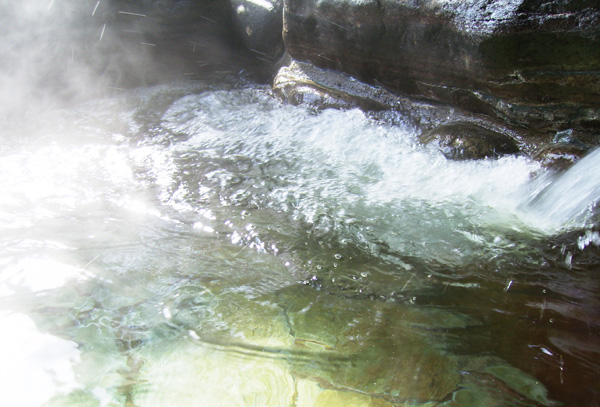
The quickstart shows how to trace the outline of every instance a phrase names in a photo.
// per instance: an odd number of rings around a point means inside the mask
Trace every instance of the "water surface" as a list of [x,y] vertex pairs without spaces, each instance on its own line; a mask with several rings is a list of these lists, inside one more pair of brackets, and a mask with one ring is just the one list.
[[[599,170],[594,162],[559,179],[525,157],[505,157],[498,160],[448,161],[440,152],[418,144],[416,127],[385,124],[357,110],[316,112],[279,103],[265,87],[233,81],[174,84],[123,92],[74,107],[32,113],[24,119],[6,119],[0,149],[0,318],[4,327],[0,350],[5,367],[0,382],[2,405],[36,406],[507,406],[598,405],[597,377],[600,372],[598,255],[600,242],[593,205],[598,198],[597,187],[586,174]],[[577,209],[549,203],[564,195],[585,196]]]

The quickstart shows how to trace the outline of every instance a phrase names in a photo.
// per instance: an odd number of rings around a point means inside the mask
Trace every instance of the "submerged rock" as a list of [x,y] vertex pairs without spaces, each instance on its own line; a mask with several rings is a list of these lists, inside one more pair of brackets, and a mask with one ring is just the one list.
[[494,2],[479,0],[442,2],[433,0],[419,2],[391,0],[325,0],[317,2],[305,0],[287,0],[284,4],[284,38],[288,51],[293,58],[323,68],[344,72],[368,83],[379,84],[396,93],[434,100],[528,127],[532,132],[546,134],[566,126],[589,131],[600,128],[600,83],[597,76],[600,63],[600,12],[597,2],[552,2],[517,0]]
[[519,148],[516,142],[510,137],[495,131],[486,128],[474,123],[464,122],[457,122],[451,124],[443,125],[436,128],[421,135],[421,142],[425,144],[435,144],[447,158],[454,159],[471,159],[496,158],[505,155],[515,154],[519,153]]
[[394,303],[345,298],[320,292],[304,285],[293,285],[255,301],[240,293],[228,292],[213,310],[212,318],[217,328],[181,331],[177,340],[172,337],[151,341],[130,352],[132,357],[142,362],[130,388],[131,399],[135,405],[148,407],[175,403],[179,406],[214,405],[219,403],[240,406],[357,406],[374,407],[447,405],[464,407],[477,405],[466,401],[489,401],[489,406],[511,405],[517,400],[522,406],[549,405],[546,390],[538,381],[496,358],[453,355],[444,340],[444,332],[466,329],[470,322],[449,311],[407,306]]
[[[72,337],[78,344],[79,357],[73,368],[77,375],[77,387],[55,396],[48,406],[96,405],[105,402],[144,407],[175,405],[182,407],[199,405],[331,407],[390,407],[394,406],[431,407],[438,405],[469,407],[485,401],[487,406],[521,405],[527,407],[552,405],[542,384],[500,359],[470,355],[459,355],[452,352],[452,338],[477,324],[472,318],[441,308],[425,307],[333,295],[302,284],[292,284],[260,294],[262,283],[255,275],[244,283],[227,284],[214,280],[209,291],[198,278],[180,286],[171,301],[158,301],[153,296],[122,310],[91,308],[85,302],[90,290],[102,298],[109,298],[94,284],[86,290],[71,292],[82,303],[83,311],[76,323],[67,324]],[[141,337],[135,346],[119,346],[124,330]],[[256,257],[263,266],[262,255],[242,254],[238,255]],[[246,271],[252,275],[252,263],[248,261]]]
[[297,374],[319,382],[324,380],[333,388],[350,390],[389,400],[441,400],[455,389],[460,380],[456,358],[433,344],[421,335],[418,330],[409,328],[412,320],[420,320],[423,316],[422,310],[387,303],[364,300],[355,300],[319,293],[308,287],[299,289],[303,295],[285,296],[286,314],[297,344],[310,349],[319,349],[323,359],[309,364],[296,363],[292,368]]

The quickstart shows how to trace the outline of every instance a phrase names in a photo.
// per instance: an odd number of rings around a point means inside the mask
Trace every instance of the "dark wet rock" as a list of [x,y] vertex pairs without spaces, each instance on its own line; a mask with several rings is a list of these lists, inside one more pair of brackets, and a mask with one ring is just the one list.
[[538,160],[544,167],[553,169],[559,171],[563,171],[569,168],[589,151],[590,145],[581,141],[584,140],[591,144],[589,138],[584,134],[574,132],[572,128],[564,131],[557,132],[551,143],[545,144],[535,153],[534,158]]
[[87,98],[122,89],[180,79],[198,79],[210,74],[221,74],[224,70],[237,73],[243,69],[249,72],[262,73],[267,63],[256,58],[255,54],[248,50],[234,29],[233,12],[228,0],[169,0],[135,1],[122,0],[92,1],[71,0],[51,1],[43,4],[35,0],[25,0],[21,2],[4,2],[0,7],[0,58],[7,62],[0,66],[0,84],[7,96],[0,98],[0,104],[14,110],[25,108],[32,102],[52,104],[58,101]]
[[537,160],[545,167],[559,171],[563,171],[569,168],[586,154],[588,150],[587,148],[577,145],[564,143],[551,143],[541,149],[534,157]]
[[497,158],[501,156],[519,153],[519,148],[516,142],[508,136],[473,123],[465,122],[458,122],[444,125],[443,125],[422,134],[420,138],[423,144],[435,144],[447,158],[460,160],[470,159]]
[[283,57],[285,52],[285,48],[282,37],[283,15],[283,0],[230,0],[234,15],[235,26],[238,34],[248,49],[255,54],[257,59],[270,63],[275,63]]
[[334,72],[327,72],[306,64],[293,62],[288,66],[282,67],[275,77],[273,84],[273,91],[283,101],[290,104],[307,106],[320,110],[328,108],[348,109],[355,108],[361,108],[365,110],[382,110],[387,108],[386,101],[380,99],[382,95],[375,94],[374,89],[341,74]]
[[375,119],[394,124],[402,123],[410,125],[426,132],[442,125],[449,124],[455,121],[466,121],[486,122],[488,126],[521,142],[521,129],[508,126],[504,122],[491,120],[483,115],[474,114],[446,104],[406,97],[392,93],[384,87],[366,84],[348,75],[335,71],[321,69],[306,63],[294,61],[289,66],[281,67],[273,82],[273,91],[278,98],[287,103],[306,106],[319,110],[330,108],[349,109],[358,108],[366,112]]
[[94,44],[94,54],[100,65],[108,60],[112,62],[106,73],[116,77],[114,86],[131,86],[178,77],[195,78],[208,71],[239,71],[240,60],[249,59],[249,55],[244,53],[243,44],[232,28],[233,22],[231,6],[228,2],[217,0],[196,1],[184,0],[160,0],[140,2],[132,2],[124,0],[113,0],[106,2],[101,2],[92,21],[95,26],[103,27],[104,34],[101,41]]
[[296,60],[308,62],[316,66],[346,73],[368,83],[379,84],[396,93],[435,100],[527,127],[531,133],[546,134],[566,127],[591,130],[600,128],[600,8],[597,1],[573,1],[553,2],[518,0],[495,2],[481,0],[459,1],[358,0],[332,1],[287,0],[284,4],[284,39],[289,53]]

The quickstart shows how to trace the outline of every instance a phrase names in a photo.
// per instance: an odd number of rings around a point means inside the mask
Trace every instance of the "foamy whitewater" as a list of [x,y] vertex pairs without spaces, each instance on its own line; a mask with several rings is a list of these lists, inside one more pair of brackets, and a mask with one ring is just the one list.
[[[0,348],[7,361],[0,382],[0,404],[24,406],[67,405],[195,406],[199,405],[274,406],[372,405],[375,401],[467,406],[472,404],[432,404],[471,398],[483,403],[499,396],[493,385],[472,381],[479,374],[491,375],[523,396],[522,405],[551,405],[545,387],[491,351],[476,355],[451,352],[463,338],[481,338],[479,316],[466,315],[472,306],[454,309],[441,301],[487,290],[483,296],[503,298],[527,279],[527,270],[548,266],[544,242],[561,233],[580,229],[580,249],[600,244],[594,229],[594,208],[600,197],[600,151],[594,151],[563,175],[552,174],[524,156],[474,161],[449,161],[438,150],[418,144],[416,128],[380,123],[357,110],[316,112],[279,103],[265,86],[197,83],[168,85],[126,92],[69,109],[56,109],[4,127],[0,152],[0,315],[5,333]],[[434,370],[440,379],[434,387],[414,373],[398,379],[408,365]],[[364,330],[386,330],[386,342],[371,342]],[[441,303],[421,306],[419,298],[439,298]],[[545,345],[546,351],[558,356],[560,349]],[[555,286],[547,285],[542,295],[551,295]],[[372,371],[373,379],[356,371]],[[527,299],[527,304],[542,304],[536,299]]]

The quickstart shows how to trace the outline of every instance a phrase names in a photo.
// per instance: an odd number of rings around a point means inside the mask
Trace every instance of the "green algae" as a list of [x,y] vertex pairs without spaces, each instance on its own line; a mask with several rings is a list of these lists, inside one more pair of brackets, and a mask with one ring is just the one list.
[[299,375],[328,383],[332,388],[353,390],[361,393],[405,400],[440,400],[455,389],[459,380],[456,359],[428,342],[421,331],[410,327],[411,317],[422,321],[423,316],[420,311],[396,304],[340,297],[321,293],[309,288],[296,287],[295,291],[299,291],[294,297],[288,295],[286,313],[297,345],[321,344],[325,356],[328,351],[346,358],[334,361],[327,358],[313,365],[297,364],[293,368]]
[[518,393],[544,406],[548,406],[552,405],[548,398],[548,393],[546,388],[536,379],[520,370],[508,365],[498,365],[485,368],[485,372],[488,373],[501,380],[512,389]]

